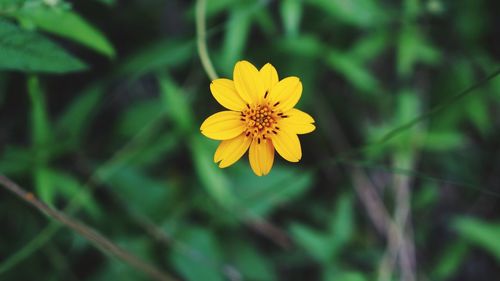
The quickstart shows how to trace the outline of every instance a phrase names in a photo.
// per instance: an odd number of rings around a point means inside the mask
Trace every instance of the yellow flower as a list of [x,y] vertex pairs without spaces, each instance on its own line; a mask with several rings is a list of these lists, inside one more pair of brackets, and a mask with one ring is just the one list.
[[224,168],[236,163],[249,148],[249,161],[253,171],[258,176],[266,175],[270,171],[274,161],[274,149],[284,158],[291,162],[298,162],[302,156],[301,146],[297,134],[305,134],[311,132],[315,129],[313,118],[306,113],[294,108],[301,96],[302,90],[302,84],[298,77],[289,77],[279,80],[276,69],[268,63],[259,70],[253,65],[247,61],[239,61],[235,66],[232,80],[222,78],[214,80],[210,85],[210,89],[215,99],[223,106],[230,110],[216,113],[206,119],[201,126],[201,133],[209,138],[222,141],[215,152],[214,162],[219,163],[219,168]]

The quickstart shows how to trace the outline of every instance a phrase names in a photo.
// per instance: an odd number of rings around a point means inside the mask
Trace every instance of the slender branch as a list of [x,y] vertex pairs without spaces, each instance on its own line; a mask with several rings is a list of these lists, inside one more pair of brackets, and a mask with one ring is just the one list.
[[[365,171],[359,167],[354,166],[352,167],[347,167],[352,180],[354,188],[365,208],[367,216],[370,218],[375,228],[381,235],[388,236],[388,233],[393,224],[392,219],[383,202]],[[351,149],[351,146],[345,137],[345,135],[339,124],[337,118],[333,115],[326,116],[327,111],[323,109],[325,103],[319,102],[317,104],[325,116],[323,116],[323,120],[329,120],[328,132],[332,140],[331,146],[336,151],[347,151]]]
[[218,78],[218,76],[214,68],[209,56],[206,41],[206,0],[198,0],[196,3],[196,23],[197,41],[198,53],[203,67],[210,79],[214,80]]
[[[160,115],[153,119],[140,130],[137,134],[115,153],[111,158],[94,170],[82,186],[81,190],[76,193],[69,201],[68,205],[64,208],[64,212],[68,214],[72,214],[80,208],[84,192],[88,187],[88,191],[91,192],[99,187],[95,183],[104,172],[107,178],[110,174],[109,171],[105,173],[108,169],[116,163],[130,161],[127,155],[136,150],[135,145],[141,141],[161,118],[164,115]],[[51,223],[42,230],[39,233],[35,238],[27,243],[18,251],[17,251],[11,256],[5,259],[0,265],[0,275],[12,269],[29,256],[47,243],[62,226],[53,220]]]
[[106,254],[111,254],[126,263],[148,276],[153,280],[164,281],[170,281],[177,280],[168,274],[147,263],[136,256],[114,244],[113,242],[90,227],[72,218],[57,210],[50,207],[38,199],[30,192],[26,191],[18,185],[3,175],[0,174],[0,185],[19,197],[49,217],[61,223],[84,237],[96,247]]

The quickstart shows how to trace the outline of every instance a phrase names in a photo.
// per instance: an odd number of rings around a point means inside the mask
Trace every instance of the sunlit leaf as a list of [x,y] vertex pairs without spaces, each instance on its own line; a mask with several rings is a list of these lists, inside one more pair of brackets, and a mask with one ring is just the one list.
[[27,31],[3,20],[0,20],[0,70],[15,70],[29,72],[40,72],[63,73],[85,70],[86,66],[83,62],[69,54],[65,50],[41,35],[31,31]]
[[76,13],[68,10],[44,7],[40,7],[38,8],[27,8],[19,10],[12,14],[12,16],[25,21],[30,21],[39,28],[45,31],[56,34],[65,38],[75,41],[109,57],[114,57],[115,53],[114,48],[108,40],[99,30]]

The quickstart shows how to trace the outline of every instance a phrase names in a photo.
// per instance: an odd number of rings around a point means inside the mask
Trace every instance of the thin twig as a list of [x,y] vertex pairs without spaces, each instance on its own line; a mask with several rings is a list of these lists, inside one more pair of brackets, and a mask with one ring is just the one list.
[[160,270],[127,251],[123,249],[90,227],[72,218],[57,210],[50,207],[38,199],[31,193],[26,191],[18,185],[3,175],[0,174],[0,185],[19,197],[41,212],[53,219],[61,223],[81,235],[97,248],[106,254],[111,254],[131,266],[142,272],[153,280],[166,281],[177,280],[169,274]]
[[206,41],[206,0],[198,0],[196,3],[196,21],[197,43],[198,53],[203,67],[211,80],[214,80],[218,78],[218,76],[214,68],[209,56]]
[[[416,264],[415,252],[411,222],[411,197],[410,186],[411,178],[406,176],[395,175],[394,191],[396,196],[395,202],[396,206],[394,215],[396,223],[403,238],[399,246],[399,258],[401,276],[404,281],[412,281],[416,280],[415,272]],[[395,165],[398,166],[397,160]]]
[[[64,213],[72,214],[79,210],[82,198],[85,190],[92,192],[93,190],[98,188],[98,185],[92,183],[96,182],[101,173],[107,170],[116,163],[123,162],[123,158],[128,160],[126,156],[130,151],[134,151],[136,143],[139,143],[140,141],[158,121],[162,119],[162,113],[160,115],[153,119],[147,124],[130,140],[126,144],[113,154],[113,156],[100,166],[90,175],[81,188],[69,201],[67,205],[64,209]],[[19,250],[0,264],[0,275],[8,271],[14,267],[48,242],[61,227],[61,225],[53,221],[41,231],[40,231],[38,235]]]
[[[350,174],[353,182],[353,185],[358,195],[366,210],[366,213],[372,222],[378,232],[382,235],[387,237],[390,228],[393,223],[391,218],[383,202],[365,172],[359,167],[353,166],[348,168]],[[332,147],[336,152],[349,151],[352,147],[344,137],[344,134],[339,124],[337,118],[331,114],[328,116],[324,116],[323,120],[329,120],[328,132],[333,140]],[[325,103],[318,102],[318,108],[323,109]],[[322,111],[326,114],[325,110]]]

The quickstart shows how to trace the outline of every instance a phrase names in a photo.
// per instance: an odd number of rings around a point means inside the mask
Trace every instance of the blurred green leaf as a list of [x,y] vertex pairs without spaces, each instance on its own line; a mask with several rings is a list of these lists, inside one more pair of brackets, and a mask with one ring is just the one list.
[[420,6],[422,5],[419,0],[404,0],[404,20],[409,21],[415,19],[419,13],[422,7]]
[[348,80],[352,85],[361,90],[365,92],[372,93],[376,93],[379,89],[379,82],[366,67],[345,53],[341,53],[335,50],[330,50],[325,59],[328,66],[329,66],[334,70],[338,72]]
[[222,61],[223,69],[227,70],[231,70],[228,74],[232,74],[232,69],[232,68],[236,61],[242,59],[242,54],[246,45],[251,25],[252,13],[248,10],[246,6],[238,5],[230,11],[229,18],[226,24],[226,29],[222,51]]
[[[234,6],[234,0],[218,0],[216,1],[207,1],[206,10],[207,19],[209,17],[211,17],[217,15],[222,12],[225,11]],[[239,4],[246,2],[250,1],[244,0],[243,1],[239,0]]]
[[[35,76],[30,76],[27,82],[28,92],[30,97],[31,103],[31,131],[32,143],[39,149],[40,153],[47,148],[52,138],[52,132],[48,115],[46,102],[44,93],[40,85],[39,79]],[[44,155],[47,153],[41,153]]]
[[461,265],[466,258],[467,254],[469,250],[469,246],[463,241],[458,241],[450,244],[443,250],[441,255],[436,263],[431,275],[433,280],[450,280],[459,270]]
[[252,280],[267,281],[278,280],[272,266],[272,262],[266,254],[261,252],[255,247],[247,242],[242,242],[238,241],[237,243],[232,243],[223,248],[228,252],[229,260],[233,262],[236,268],[246,280]]
[[333,256],[337,256],[339,251],[351,240],[354,233],[354,213],[352,199],[347,195],[343,195],[336,200],[335,212],[331,217],[331,221],[329,227],[330,238],[330,242],[329,242],[332,246]]
[[470,120],[475,126],[483,135],[487,133],[491,126],[491,121],[490,114],[488,111],[488,106],[487,101],[484,97],[476,95],[472,95],[466,98],[466,102],[467,106],[465,110],[467,114],[470,118]]
[[328,225],[328,230],[324,232],[319,232],[309,227],[294,223],[291,227],[291,231],[294,238],[305,250],[319,262],[327,264],[338,257],[341,252],[352,238],[354,231],[354,224],[352,200],[348,195],[342,195],[336,202],[336,207],[334,212]]
[[186,41],[168,39],[157,41],[148,45],[127,59],[123,63],[116,72],[116,75],[120,76],[125,75],[130,75],[136,78],[149,72],[157,70],[162,70],[166,67],[171,67],[178,66],[191,58],[195,49],[195,45],[193,41]]
[[172,252],[170,255],[170,259],[174,267],[186,280],[193,281],[205,280],[208,281],[224,281],[225,279],[222,273],[222,254],[215,235],[211,233],[208,229],[197,228],[193,228],[183,231],[181,235],[177,238],[183,243],[190,246],[194,250],[189,252],[189,256],[176,252]]
[[66,109],[58,119],[55,127],[59,136],[63,137],[65,141],[72,147],[78,146],[83,140],[84,135],[93,120],[93,118],[98,111],[100,102],[104,93],[104,88],[100,85],[94,85],[85,90],[68,105]]
[[198,135],[196,135],[191,137],[189,144],[193,161],[196,171],[196,173],[209,194],[222,206],[228,209],[232,209],[235,204],[235,198],[230,187],[230,182],[223,171],[213,162],[213,156],[214,150],[213,143],[214,142]]
[[159,118],[166,110],[165,104],[160,102],[157,98],[141,101],[137,102],[133,107],[124,112],[119,120],[118,129],[117,128],[119,135],[128,137],[132,137],[136,135],[144,126],[146,124],[150,122]]
[[462,134],[458,132],[454,131],[434,131],[429,133],[424,137],[423,147],[429,150],[434,151],[447,151],[455,149],[462,146],[464,143],[464,139]]
[[57,45],[41,35],[34,32],[24,30],[14,25],[3,20],[0,20],[0,53],[0,70],[16,70],[28,72],[40,72],[63,73],[85,70],[86,65],[78,59],[72,56]]
[[309,58],[316,58],[320,56],[325,50],[325,48],[318,38],[310,35],[301,35],[297,37],[286,38],[278,42],[277,46],[280,50],[284,50],[290,55],[296,55],[303,56]]
[[189,132],[193,131],[194,121],[192,112],[186,96],[186,92],[176,85],[174,81],[166,74],[162,74],[157,78],[160,84],[161,96],[160,94],[162,104],[166,110],[168,116],[172,118],[181,131],[185,132]]
[[361,272],[347,271],[342,271],[335,268],[330,267],[326,267],[324,270],[323,279],[325,281],[365,281],[367,280]]
[[35,162],[33,156],[32,149],[13,146],[8,146],[1,152],[0,163],[0,171],[5,174],[9,176],[27,173],[31,169]]
[[97,174],[101,181],[110,184],[112,189],[115,193],[120,195],[121,199],[125,200],[130,207],[153,218],[160,218],[170,206],[166,203],[169,199],[169,195],[172,191],[172,186],[169,185],[167,181],[161,181],[155,179],[141,170],[128,166],[122,166],[115,170],[113,166],[108,169],[114,172],[107,172],[104,170],[100,173]]
[[115,51],[112,45],[100,31],[76,13],[69,10],[46,7],[43,6],[35,8],[26,8],[18,10],[11,15],[20,20],[26,21],[30,21],[39,28],[45,31],[56,34],[65,38],[75,41],[109,57],[114,57]]
[[333,19],[341,21],[345,23],[364,28],[380,25],[385,22],[385,20],[382,11],[383,8],[379,6],[379,2],[371,0],[352,0],[348,1],[342,0],[306,0],[306,3],[317,7],[329,15]]
[[485,251],[495,256],[498,261],[500,261],[500,245],[499,241],[500,233],[500,223],[491,223],[485,222],[475,218],[462,217],[454,220],[452,224],[453,229],[463,238],[469,242],[473,245],[481,248]]
[[405,24],[399,34],[399,38],[397,50],[397,66],[398,74],[404,77],[407,77],[411,74],[414,67],[417,63],[421,62],[433,65],[439,62],[441,55],[437,49],[430,45],[415,25]]
[[[237,207],[249,215],[260,217],[264,217],[268,215],[277,207],[284,204],[305,193],[313,184],[313,174],[308,171],[299,171],[289,168],[285,168],[275,165],[272,170],[269,176],[263,177],[256,177],[248,166],[243,167],[237,171],[238,173],[231,177],[237,202]],[[215,167],[217,165],[210,163]]]
[[360,39],[350,48],[349,55],[356,59],[356,61],[363,62],[369,61],[381,55],[382,52],[386,50],[389,46],[390,42],[389,34],[385,32],[374,32],[364,36]]
[[[146,276],[129,265],[117,259],[107,259],[102,264],[99,271],[93,274],[90,280],[95,281],[105,281],[118,279],[121,281],[146,281],[151,279],[145,277]],[[121,237],[117,239],[114,242],[123,248],[141,257],[145,257],[152,256],[152,251],[150,241],[145,237],[139,237],[141,238],[131,237]]]
[[49,194],[55,197],[55,196],[59,195],[67,201],[71,200],[76,199],[82,207],[84,211],[91,215],[95,218],[98,218],[101,212],[97,203],[92,196],[92,194],[76,179],[72,176],[64,172],[59,171],[51,169],[47,169],[47,176],[50,181],[49,185],[47,187],[51,189]]
[[299,33],[300,22],[302,17],[302,0],[285,0],[280,2],[280,8],[281,16],[283,24],[287,37],[296,37]]
[[320,263],[327,263],[331,257],[331,245],[329,242],[330,238],[327,234],[321,233],[317,231],[306,226],[299,224],[295,223],[291,225],[290,231],[295,241],[303,248],[313,257]]
[[50,155],[49,146],[53,137],[48,116],[44,93],[40,85],[39,79],[35,76],[29,76],[27,83],[28,91],[31,102],[31,135],[32,145],[34,152],[34,163],[33,176],[36,190],[39,197],[48,204],[54,204],[56,195],[52,187],[52,183],[48,168],[48,163]]
[[415,191],[413,197],[413,202],[412,204],[415,210],[420,210],[431,211],[433,206],[439,198],[439,187],[434,183],[426,183],[421,186],[421,188]]

